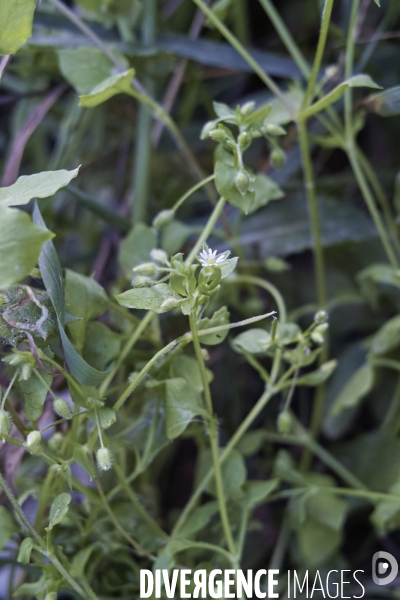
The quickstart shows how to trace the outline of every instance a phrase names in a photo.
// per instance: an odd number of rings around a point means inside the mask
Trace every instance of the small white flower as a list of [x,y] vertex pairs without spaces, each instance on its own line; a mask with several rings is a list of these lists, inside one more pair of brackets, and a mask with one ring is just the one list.
[[216,266],[220,267],[224,265],[230,254],[230,250],[220,254],[217,254],[217,250],[212,251],[205,242],[202,250],[199,254],[198,259],[200,263],[203,267],[207,267]]

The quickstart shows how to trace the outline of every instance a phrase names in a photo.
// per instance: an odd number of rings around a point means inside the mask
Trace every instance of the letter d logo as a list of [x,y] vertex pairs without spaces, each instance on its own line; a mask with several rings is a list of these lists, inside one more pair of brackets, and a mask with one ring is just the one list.
[[[398,565],[397,561],[394,556],[389,553],[382,551],[376,553],[373,557],[372,570],[372,576],[373,580],[376,585],[381,586],[387,585],[393,582],[396,578],[398,574]],[[389,574],[385,577],[381,577],[387,573]],[[391,567],[389,570],[389,566]]]

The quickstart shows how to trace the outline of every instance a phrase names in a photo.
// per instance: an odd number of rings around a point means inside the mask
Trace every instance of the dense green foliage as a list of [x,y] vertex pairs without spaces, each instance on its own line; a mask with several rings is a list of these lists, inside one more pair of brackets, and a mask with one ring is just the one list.
[[395,584],[380,596],[371,580],[371,557],[382,545],[400,558],[398,531],[400,527],[400,193],[398,136],[400,107],[398,26],[400,21],[399,1],[337,0],[167,0],[42,0],[0,0],[0,139],[2,178],[0,193],[0,340],[1,344],[0,449],[0,551],[0,597],[109,599],[138,597],[140,568],[268,568],[308,570],[363,569],[367,597],[399,597]]

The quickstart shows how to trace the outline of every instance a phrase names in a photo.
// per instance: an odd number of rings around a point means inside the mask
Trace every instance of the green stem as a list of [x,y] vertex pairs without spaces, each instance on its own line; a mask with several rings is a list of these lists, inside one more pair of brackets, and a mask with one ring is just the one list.
[[360,148],[356,147],[356,150],[360,165],[366,177],[370,184],[375,195],[381,206],[387,226],[390,232],[397,251],[400,252],[400,244],[396,222],[393,216],[390,204],[386,194],[378,178],[372,165]]
[[358,156],[352,139],[348,142],[347,149],[347,153],[355,176],[359,187],[361,191],[377,230],[383,247],[387,256],[389,262],[394,270],[399,268],[399,263],[392,247],[386,230],[379,212],[376,205],[375,200],[359,163]]
[[192,312],[189,317],[193,343],[194,348],[201,375],[203,385],[206,408],[208,413],[209,421],[208,425],[213,466],[215,478],[215,483],[218,502],[222,525],[228,548],[232,555],[236,556],[236,549],[227,512],[219,454],[217,421],[214,415],[211,394],[204,360],[197,332],[196,318],[194,313]]
[[289,31],[272,2],[269,0],[258,0],[267,14],[288,51],[306,79],[310,76],[310,69],[300,50]]
[[192,0],[202,11],[212,23],[249,65],[273,94],[280,100],[290,115],[294,118],[295,115],[293,107],[279,87],[275,83],[266,73],[241,43],[229,30],[212,10],[207,6],[203,0]]
[[298,125],[299,138],[303,163],[305,183],[313,241],[317,289],[318,306],[322,309],[326,308],[327,303],[327,295],[325,275],[325,264],[322,241],[320,222],[317,199],[314,171],[312,163],[306,122],[299,122]]
[[400,410],[400,377],[399,377],[389,408],[383,421],[381,425],[381,429],[385,431],[395,433],[396,430],[397,420]]
[[[352,8],[349,21],[347,39],[345,58],[345,79],[349,79],[353,75],[353,70],[357,25],[360,0],[353,0],[352,4]],[[346,137],[348,141],[353,139],[352,113],[353,107],[353,91],[351,87],[348,87],[345,93],[344,101],[345,111],[345,123]]]
[[241,283],[259,286],[271,294],[275,301],[277,306],[279,315],[279,319],[281,323],[285,323],[287,318],[287,313],[285,304],[282,296],[278,289],[270,282],[259,277],[248,275],[239,275],[234,278],[235,279],[224,281],[224,285],[229,284],[239,284]]
[[213,211],[211,215],[207,224],[203,230],[202,234],[199,237],[195,245],[186,260],[186,265],[188,266],[192,264],[200,250],[203,244],[207,239],[211,233],[217,221],[223,210],[226,201],[224,198],[220,198]]
[[4,394],[1,404],[1,410],[4,410],[4,407],[9,394],[15,382],[17,376],[19,372],[19,369],[17,369],[14,374],[11,380],[10,381],[5,393]]
[[100,386],[99,391],[100,397],[103,397],[117,372],[136,343],[140,338],[142,334],[150,323],[154,315],[153,311],[149,311],[135,328],[127,342],[117,358],[115,365],[105,378]]
[[195,185],[179,198],[179,199],[174,205],[172,208],[173,211],[177,211],[184,202],[197,191],[207,184],[212,182],[215,178],[214,174],[207,177]]
[[[135,161],[133,173],[133,198],[132,217],[133,223],[145,222],[146,218],[149,187],[149,181],[151,150],[151,139],[152,115],[144,104],[141,104],[138,112],[138,127],[135,133],[136,144],[135,155]],[[155,42],[155,17],[156,9],[155,0],[147,0],[144,6],[144,16],[142,28],[142,43],[146,46],[152,47]],[[154,83],[151,77],[146,76],[144,83],[151,96],[154,94]]]
[[0,472],[0,487],[4,492],[21,521],[26,527],[37,545],[41,547],[43,554],[47,556],[59,572],[73,589],[83,598],[90,598],[93,600],[98,600],[96,595],[91,591],[91,594],[87,594],[69,573],[59,560],[53,551],[48,551],[47,545],[40,535],[37,532],[25,514],[23,510],[17,501],[2,474]]
[[321,65],[329,31],[330,24],[334,0],[326,0],[324,8],[321,27],[315,59],[304,98],[303,103],[303,109],[308,108],[315,90],[315,86]]
[[130,499],[135,509],[142,518],[150,527],[153,531],[156,538],[164,540],[168,540],[168,536],[151,516],[143,507],[127,481],[123,472],[119,465],[116,463],[114,463],[113,467],[115,471],[120,482],[121,487],[124,489],[127,495]]

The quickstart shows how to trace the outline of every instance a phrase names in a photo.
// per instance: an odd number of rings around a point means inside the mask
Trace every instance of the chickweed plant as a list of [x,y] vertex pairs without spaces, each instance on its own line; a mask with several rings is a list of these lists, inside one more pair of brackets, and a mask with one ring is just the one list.
[[[1,104],[15,106],[0,141],[4,153],[0,208],[1,467],[0,546],[0,598],[77,599],[139,598],[140,569],[293,569],[325,573],[333,569],[365,569],[364,588],[373,590],[369,564],[382,539],[391,552],[399,552],[395,536],[400,524],[400,448],[399,185],[393,201],[388,194],[394,175],[391,162],[382,183],[359,138],[371,126],[378,141],[382,117],[399,114],[399,88],[387,86],[381,72],[389,53],[372,62],[381,37],[399,20],[398,1],[288,0],[267,0],[102,1],[98,0],[0,0]],[[276,39],[272,53],[250,51],[251,20]],[[306,39],[298,43],[289,30],[295,26],[291,10],[304,22]],[[216,67],[223,70],[218,81],[207,82]],[[400,597],[394,586],[387,597]]]

